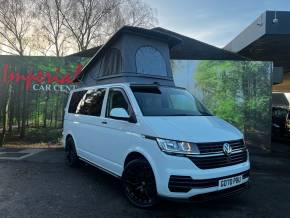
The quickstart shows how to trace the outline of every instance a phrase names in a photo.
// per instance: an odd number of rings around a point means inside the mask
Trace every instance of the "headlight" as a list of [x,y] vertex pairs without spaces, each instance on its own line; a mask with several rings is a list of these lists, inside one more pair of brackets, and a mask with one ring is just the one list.
[[196,144],[187,142],[183,142],[171,140],[156,138],[157,142],[161,150],[167,153],[182,154],[200,154],[200,153]]

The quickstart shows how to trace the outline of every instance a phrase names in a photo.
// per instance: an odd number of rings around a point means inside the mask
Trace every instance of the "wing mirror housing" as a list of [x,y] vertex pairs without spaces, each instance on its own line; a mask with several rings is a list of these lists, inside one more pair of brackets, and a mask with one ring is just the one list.
[[110,117],[114,119],[127,121],[132,123],[136,123],[137,122],[136,119],[135,115],[132,115],[128,114],[128,112],[123,108],[113,108],[110,113]]

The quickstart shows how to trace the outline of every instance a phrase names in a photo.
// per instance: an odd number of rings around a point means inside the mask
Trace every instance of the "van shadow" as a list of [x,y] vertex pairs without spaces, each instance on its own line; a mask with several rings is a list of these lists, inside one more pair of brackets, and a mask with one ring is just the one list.
[[[121,189],[121,181],[107,173],[100,170],[88,164],[82,162],[79,168],[77,169],[79,173],[86,177],[92,184],[96,184],[95,189],[92,194],[96,193],[102,195],[110,196],[110,203],[116,206],[114,210],[117,213],[125,210],[127,214],[133,213],[134,215],[138,214],[150,217],[154,214],[154,216],[164,216],[168,215],[169,217],[176,216],[190,215],[194,210],[194,214],[206,215],[213,214],[219,211],[223,213],[227,211],[232,210],[234,205],[238,206],[245,204],[245,200],[243,200],[242,196],[243,194],[235,196],[232,198],[225,198],[214,200],[202,202],[177,201],[173,201],[165,199],[160,199],[159,203],[156,207],[146,210],[136,208],[128,202],[123,193]],[[232,205],[229,207],[225,207],[225,205]]]

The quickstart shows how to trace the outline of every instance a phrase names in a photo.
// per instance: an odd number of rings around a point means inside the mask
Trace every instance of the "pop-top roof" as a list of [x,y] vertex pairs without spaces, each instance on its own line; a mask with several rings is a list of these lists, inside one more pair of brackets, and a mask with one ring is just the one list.
[[[95,53],[91,59],[84,67],[80,75],[76,78],[74,82],[80,81],[104,54],[110,48],[119,40],[125,35],[132,35],[139,36],[145,38],[149,41],[150,39],[161,42],[166,43],[169,50],[169,59],[196,60],[246,60],[246,59],[236,54],[213,46],[191,38],[159,27],[151,29],[152,30],[142,28],[127,26],[125,26],[117,32],[102,46],[97,47],[89,49],[88,50],[71,55],[72,56],[79,56],[88,57]],[[128,59],[129,57],[125,55],[124,57]]]
[[76,78],[74,82],[76,82],[80,80],[88,71],[95,63],[98,59],[102,57],[102,56],[111,45],[115,42],[120,39],[120,37],[126,34],[140,36],[144,37],[148,39],[151,39],[163,42],[165,42],[169,47],[170,48],[181,42],[181,40],[176,37],[160,32],[142,28],[137,27],[125,26],[124,26],[111,37],[104,45],[99,48],[95,54],[91,59],[84,67],[80,75]]

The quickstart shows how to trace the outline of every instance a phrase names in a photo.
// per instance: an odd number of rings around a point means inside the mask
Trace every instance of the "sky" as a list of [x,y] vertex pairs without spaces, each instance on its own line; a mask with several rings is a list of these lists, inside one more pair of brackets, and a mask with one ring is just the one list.
[[158,26],[165,28],[219,47],[223,47],[240,33],[244,29],[257,18],[266,10],[281,10],[283,11],[290,10],[290,0],[143,0],[155,10],[158,21]]

